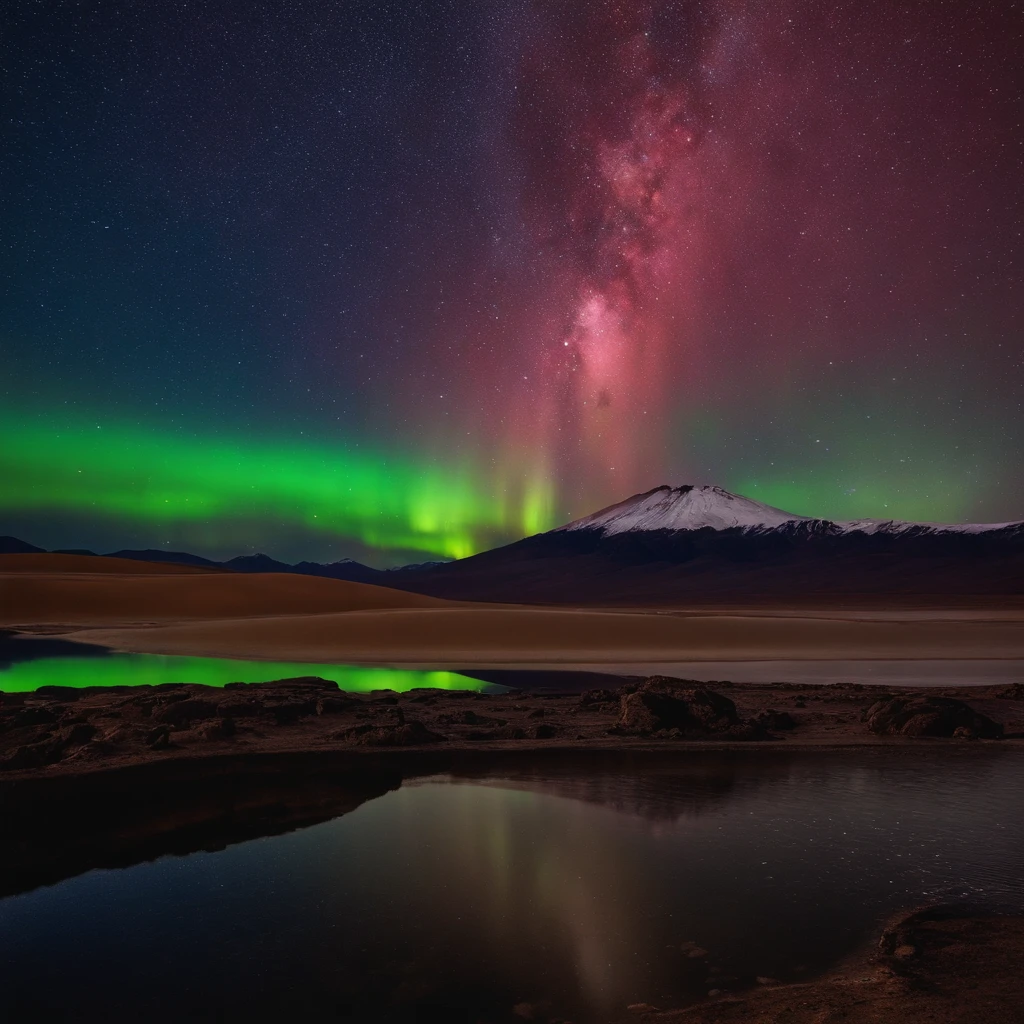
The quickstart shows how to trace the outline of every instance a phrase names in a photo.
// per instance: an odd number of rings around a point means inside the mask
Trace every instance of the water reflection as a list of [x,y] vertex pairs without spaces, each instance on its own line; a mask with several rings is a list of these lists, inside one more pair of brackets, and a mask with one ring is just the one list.
[[423,671],[399,668],[294,662],[250,661],[222,658],[210,658],[110,652],[104,648],[50,638],[12,638],[0,636],[0,691],[12,693],[32,692],[47,684],[80,688],[90,686],[119,686],[183,682],[219,686],[235,681],[253,683],[305,676],[315,676],[336,681],[341,689],[354,692],[387,689],[403,692],[420,687],[474,690],[497,689],[484,681],[459,673],[445,670]]
[[[1017,809],[1024,786],[1024,760],[1004,754],[863,751],[832,756],[732,755],[562,763],[535,762],[518,770],[424,763],[422,775],[334,820],[285,835],[116,871],[100,871],[0,902],[0,983],[12,1004],[58,1020],[69,1005],[104,1008],[95,1018],[195,1019],[255,1016],[374,1021],[564,1019],[605,1022],[627,1019],[630,1002],[681,1005],[715,987],[739,986],[762,974],[792,980],[828,966],[874,932],[886,915],[925,900],[973,900],[987,906],[1023,907],[1019,857],[1024,831]],[[117,988],[108,986],[109,964],[119,964]]]

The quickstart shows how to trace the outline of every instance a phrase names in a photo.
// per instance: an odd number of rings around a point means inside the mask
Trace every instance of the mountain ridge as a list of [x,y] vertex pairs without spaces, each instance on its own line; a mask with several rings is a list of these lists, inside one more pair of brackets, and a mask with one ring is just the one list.
[[637,530],[754,529],[770,529],[800,523],[824,523],[836,533],[862,532],[866,533],[920,531],[948,533],[981,533],[1021,526],[1021,522],[952,524],[879,518],[861,518],[850,520],[833,520],[796,514],[728,491],[716,485],[684,485],[675,488],[663,485],[649,491],[640,493],[558,528],[551,532],[599,529],[606,536]]
[[[969,595],[1024,595],[1024,522],[982,524],[947,524],[878,519],[835,521],[793,514],[712,485],[662,486],[625,499],[564,526],[459,560],[379,570],[349,559],[327,564],[305,561],[290,565],[263,554],[244,555],[219,563],[183,552],[120,551],[117,556],[204,565],[239,572],[284,572],[368,583],[449,599],[544,604],[642,605],[802,600],[819,597],[885,597],[915,595],[948,599]],[[21,551],[34,547],[14,538],[5,538]]]

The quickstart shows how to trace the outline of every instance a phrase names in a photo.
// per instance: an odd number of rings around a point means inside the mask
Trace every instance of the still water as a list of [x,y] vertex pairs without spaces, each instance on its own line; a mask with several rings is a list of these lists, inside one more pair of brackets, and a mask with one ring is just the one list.
[[0,692],[18,693],[34,691],[47,684],[72,687],[137,685],[182,682],[219,686],[232,682],[256,683],[305,676],[317,676],[337,682],[342,690],[357,692],[386,689],[402,692],[419,687],[468,690],[495,689],[482,681],[456,672],[441,670],[422,671],[410,669],[296,662],[278,662],[111,652],[105,648],[55,639],[12,637],[0,631]]
[[609,1022],[629,1019],[629,1003],[681,1006],[715,988],[740,988],[759,975],[792,981],[825,969],[866,941],[893,912],[937,900],[1023,910],[1024,757],[945,749],[941,752],[862,751],[830,755],[700,754],[661,763],[614,763],[412,780],[338,818],[291,833],[115,870],[98,870],[0,902],[0,990],[9,1020],[81,1020],[544,1021]]

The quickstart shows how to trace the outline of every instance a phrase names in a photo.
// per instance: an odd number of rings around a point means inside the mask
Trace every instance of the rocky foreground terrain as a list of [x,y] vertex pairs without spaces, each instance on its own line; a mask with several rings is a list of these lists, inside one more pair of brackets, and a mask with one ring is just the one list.
[[[167,854],[217,849],[256,836],[277,834],[344,814],[419,775],[525,772],[522,778],[559,779],[582,798],[616,803],[625,778],[636,782],[627,803],[640,814],[678,816],[681,807],[654,803],[643,781],[667,763],[677,766],[754,757],[767,774],[805,751],[824,750],[827,757],[844,757],[843,748],[884,747],[910,758],[918,750],[948,749],[950,756],[1024,749],[1024,685],[893,692],[854,684],[832,686],[699,684],[653,676],[578,693],[441,691],[344,693],[333,682],[311,678],[215,688],[189,684],[71,690],[57,687],[0,696],[0,897],[22,892],[98,867],[124,866]],[[803,984],[779,985],[769,978],[747,991],[715,993],[705,1002],[684,1009],[638,1004],[629,1008],[629,1017],[645,1024],[752,1022],[795,1024],[943,1021],[969,1024],[1020,1020],[1024,919],[966,916],[931,910],[904,918],[886,930],[879,945],[832,974]],[[715,785],[684,786],[672,799],[716,801]],[[711,772],[727,790],[729,773]],[[612,764],[618,774],[601,782]]]
[[1019,1023],[1024,1002],[1024,979],[1018,967],[1024,950],[1024,918],[1017,916],[970,916],[955,908],[935,907],[914,912],[889,924],[876,945],[828,976],[802,984],[780,985],[767,978],[751,992],[720,997],[683,1010],[663,1011],[654,1006],[638,1005],[632,1008],[637,1024],[830,1024],[999,1024]]
[[494,693],[424,689],[405,692],[345,693],[333,682],[317,678],[297,678],[262,684],[230,684],[222,689],[194,684],[74,689],[50,686],[29,694],[0,694],[0,772],[12,775],[93,771],[163,759],[303,751],[358,751],[362,749],[446,747],[465,749],[503,749],[675,747],[691,744],[785,744],[789,746],[841,746],[935,739],[1012,743],[1024,739],[1024,685],[888,692],[882,688],[848,684],[820,687],[792,684],[701,684],[659,677],[627,680],[617,687],[569,694],[514,691]]

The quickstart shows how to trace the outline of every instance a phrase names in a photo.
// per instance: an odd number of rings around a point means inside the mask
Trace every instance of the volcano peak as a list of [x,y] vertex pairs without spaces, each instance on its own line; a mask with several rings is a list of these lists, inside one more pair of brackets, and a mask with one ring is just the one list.
[[732,493],[716,485],[684,485],[677,487],[663,485],[650,491],[636,495],[560,528],[565,531],[597,529],[607,536],[631,531],[719,529],[767,529],[810,519]]

